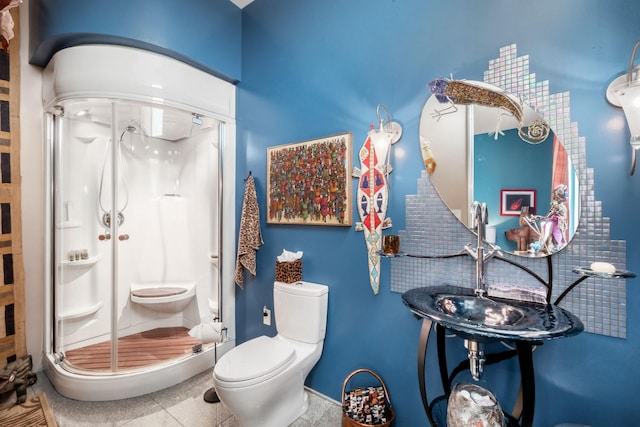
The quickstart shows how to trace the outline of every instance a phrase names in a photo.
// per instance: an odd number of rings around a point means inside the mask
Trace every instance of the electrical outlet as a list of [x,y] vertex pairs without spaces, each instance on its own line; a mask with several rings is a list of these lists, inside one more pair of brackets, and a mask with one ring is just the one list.
[[263,321],[264,325],[270,326],[271,324],[271,310],[270,310],[265,306],[263,309]]

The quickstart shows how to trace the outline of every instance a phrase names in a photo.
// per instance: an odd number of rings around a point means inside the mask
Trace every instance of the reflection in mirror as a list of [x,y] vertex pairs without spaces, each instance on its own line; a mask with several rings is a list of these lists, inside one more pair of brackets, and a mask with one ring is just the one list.
[[482,82],[437,79],[430,83],[429,87],[433,94],[427,101],[422,112],[420,126],[420,144],[424,162],[430,178],[446,205],[470,229],[469,208],[475,200],[487,203],[489,210],[489,229],[495,228],[495,243],[504,250],[514,254],[532,257],[545,256],[559,251],[571,240],[578,226],[580,199],[576,172],[562,144],[538,114],[526,104],[499,88]]

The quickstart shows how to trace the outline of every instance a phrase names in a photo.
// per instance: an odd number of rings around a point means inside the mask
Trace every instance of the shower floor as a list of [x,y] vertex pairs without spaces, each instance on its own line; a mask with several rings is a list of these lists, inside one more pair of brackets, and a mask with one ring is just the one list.
[[[194,345],[202,343],[201,341],[188,335],[189,329],[180,327],[173,327],[169,328],[159,328],[123,337],[118,339],[118,370],[130,370],[144,367],[164,362],[191,353]],[[65,352],[65,360],[72,366],[77,369],[92,371],[111,371],[110,353],[111,341],[104,342]]]

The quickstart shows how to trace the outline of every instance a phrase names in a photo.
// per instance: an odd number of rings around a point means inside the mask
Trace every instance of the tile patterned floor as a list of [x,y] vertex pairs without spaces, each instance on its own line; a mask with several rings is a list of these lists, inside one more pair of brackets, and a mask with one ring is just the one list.
[[[37,373],[38,381],[28,389],[28,398],[44,391],[60,427],[108,426],[145,427],[151,426],[158,427],[241,427],[234,415],[221,403],[211,404],[204,402],[202,393],[212,386],[211,371],[209,370],[173,387],[139,397],[115,401],[97,402],[83,402],[66,398],[57,393],[42,371]],[[341,425],[341,409],[339,403],[310,391],[310,406],[307,412],[295,421],[290,427],[328,427]],[[15,392],[4,401],[0,401],[0,408],[13,404],[15,400]]]

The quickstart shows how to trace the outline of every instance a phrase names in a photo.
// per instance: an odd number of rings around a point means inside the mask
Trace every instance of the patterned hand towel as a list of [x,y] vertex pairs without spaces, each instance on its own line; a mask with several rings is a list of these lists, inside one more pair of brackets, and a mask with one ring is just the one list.
[[251,173],[246,181],[239,233],[238,244],[238,249],[235,273],[235,281],[238,286],[243,287],[243,270],[246,269],[255,277],[256,273],[256,252],[263,243],[260,225],[260,218],[254,179]]

